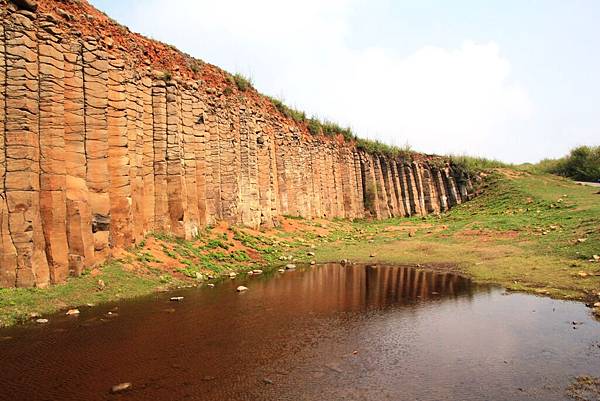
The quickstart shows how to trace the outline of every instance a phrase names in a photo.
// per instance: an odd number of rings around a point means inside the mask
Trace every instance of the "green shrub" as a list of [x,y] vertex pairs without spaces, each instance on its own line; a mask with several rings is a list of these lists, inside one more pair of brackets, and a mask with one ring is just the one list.
[[556,160],[545,160],[542,166],[547,172],[571,178],[580,181],[596,181],[600,180],[600,146],[581,146],[571,150],[569,155],[563,158]]
[[252,81],[251,79],[246,77],[239,73],[237,73],[233,75],[233,80],[235,84],[240,91],[244,91],[248,90],[252,88]]

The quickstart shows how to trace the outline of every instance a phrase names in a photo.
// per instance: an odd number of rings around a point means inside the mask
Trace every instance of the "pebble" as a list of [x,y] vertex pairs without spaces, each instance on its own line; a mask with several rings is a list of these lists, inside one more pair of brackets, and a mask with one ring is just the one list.
[[178,302],[183,300],[185,298],[182,296],[174,296],[176,297],[172,297],[171,296],[170,301],[174,302]]
[[280,269],[282,268],[278,269],[278,272],[283,273],[285,272],[285,269]]
[[233,272],[231,272],[230,274],[229,272],[229,277],[233,279],[234,278],[238,275],[237,274]]
[[252,271],[252,273],[258,275],[263,273],[263,270],[257,269],[256,269]]
[[243,292],[248,290],[248,288],[244,286],[239,286],[235,289],[239,292]]
[[310,263],[310,265],[315,265],[316,263],[316,261],[312,260]]
[[113,393],[117,393],[122,392],[128,390],[132,387],[132,383],[126,382],[127,383],[122,383],[112,386],[111,391]]
[[307,255],[310,256],[315,256],[315,253],[313,252],[307,252]]
[[209,283],[206,285],[210,288],[214,288],[215,286],[215,284],[211,283]]
[[376,256],[376,255],[377,254],[373,253],[371,254],[370,255],[371,259],[372,258]]
[[40,319],[36,319],[36,323],[40,324],[44,324],[49,322],[48,319],[42,318],[38,318]]
[[287,270],[294,270],[296,267],[296,265],[294,264],[287,264],[286,267]]
[[72,316],[81,314],[79,313],[81,312],[77,309],[71,309],[66,312],[67,317],[68,316]]

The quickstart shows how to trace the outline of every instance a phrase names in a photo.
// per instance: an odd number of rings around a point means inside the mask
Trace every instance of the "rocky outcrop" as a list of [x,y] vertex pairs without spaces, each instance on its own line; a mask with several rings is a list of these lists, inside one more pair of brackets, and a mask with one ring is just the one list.
[[312,136],[303,122],[297,122],[279,113],[270,102],[252,90],[240,91],[224,71],[192,59],[168,47],[131,33],[81,1],[0,2],[0,282],[0,286],[43,286],[63,280],[105,260],[114,249],[132,246],[151,231],[168,231],[183,237],[193,237],[201,226],[222,220],[254,227],[275,225],[279,215],[326,218],[399,217],[442,212],[468,198],[471,186],[442,158],[417,155],[406,158],[366,153],[341,137]]

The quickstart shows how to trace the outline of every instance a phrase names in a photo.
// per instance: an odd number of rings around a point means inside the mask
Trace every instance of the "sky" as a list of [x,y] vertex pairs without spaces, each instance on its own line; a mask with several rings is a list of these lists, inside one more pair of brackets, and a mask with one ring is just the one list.
[[453,0],[305,0],[301,1],[275,0],[91,0],[92,4],[132,30],[173,45],[195,57],[234,73],[239,72],[252,79],[255,88],[313,116],[351,127],[357,135],[428,153],[480,156],[518,163],[562,156],[577,145],[600,145],[600,0]]

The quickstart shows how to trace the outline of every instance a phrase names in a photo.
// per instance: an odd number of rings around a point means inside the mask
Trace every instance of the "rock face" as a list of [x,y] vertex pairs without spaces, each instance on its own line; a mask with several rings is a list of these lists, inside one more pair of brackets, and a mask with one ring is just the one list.
[[255,227],[274,225],[278,216],[291,215],[312,218],[342,218],[408,216],[442,212],[467,199],[471,191],[470,181],[441,158],[416,155],[408,159],[367,153],[338,137],[312,136],[304,122],[297,122],[279,113],[272,103],[252,90],[240,91],[224,71],[192,59],[167,46],[149,40],[120,27],[86,3],[52,0],[33,2],[0,2],[0,287],[42,286],[59,282],[105,260],[115,248],[126,248],[140,241],[149,231],[168,231],[183,237],[193,237],[201,226],[223,220]]

